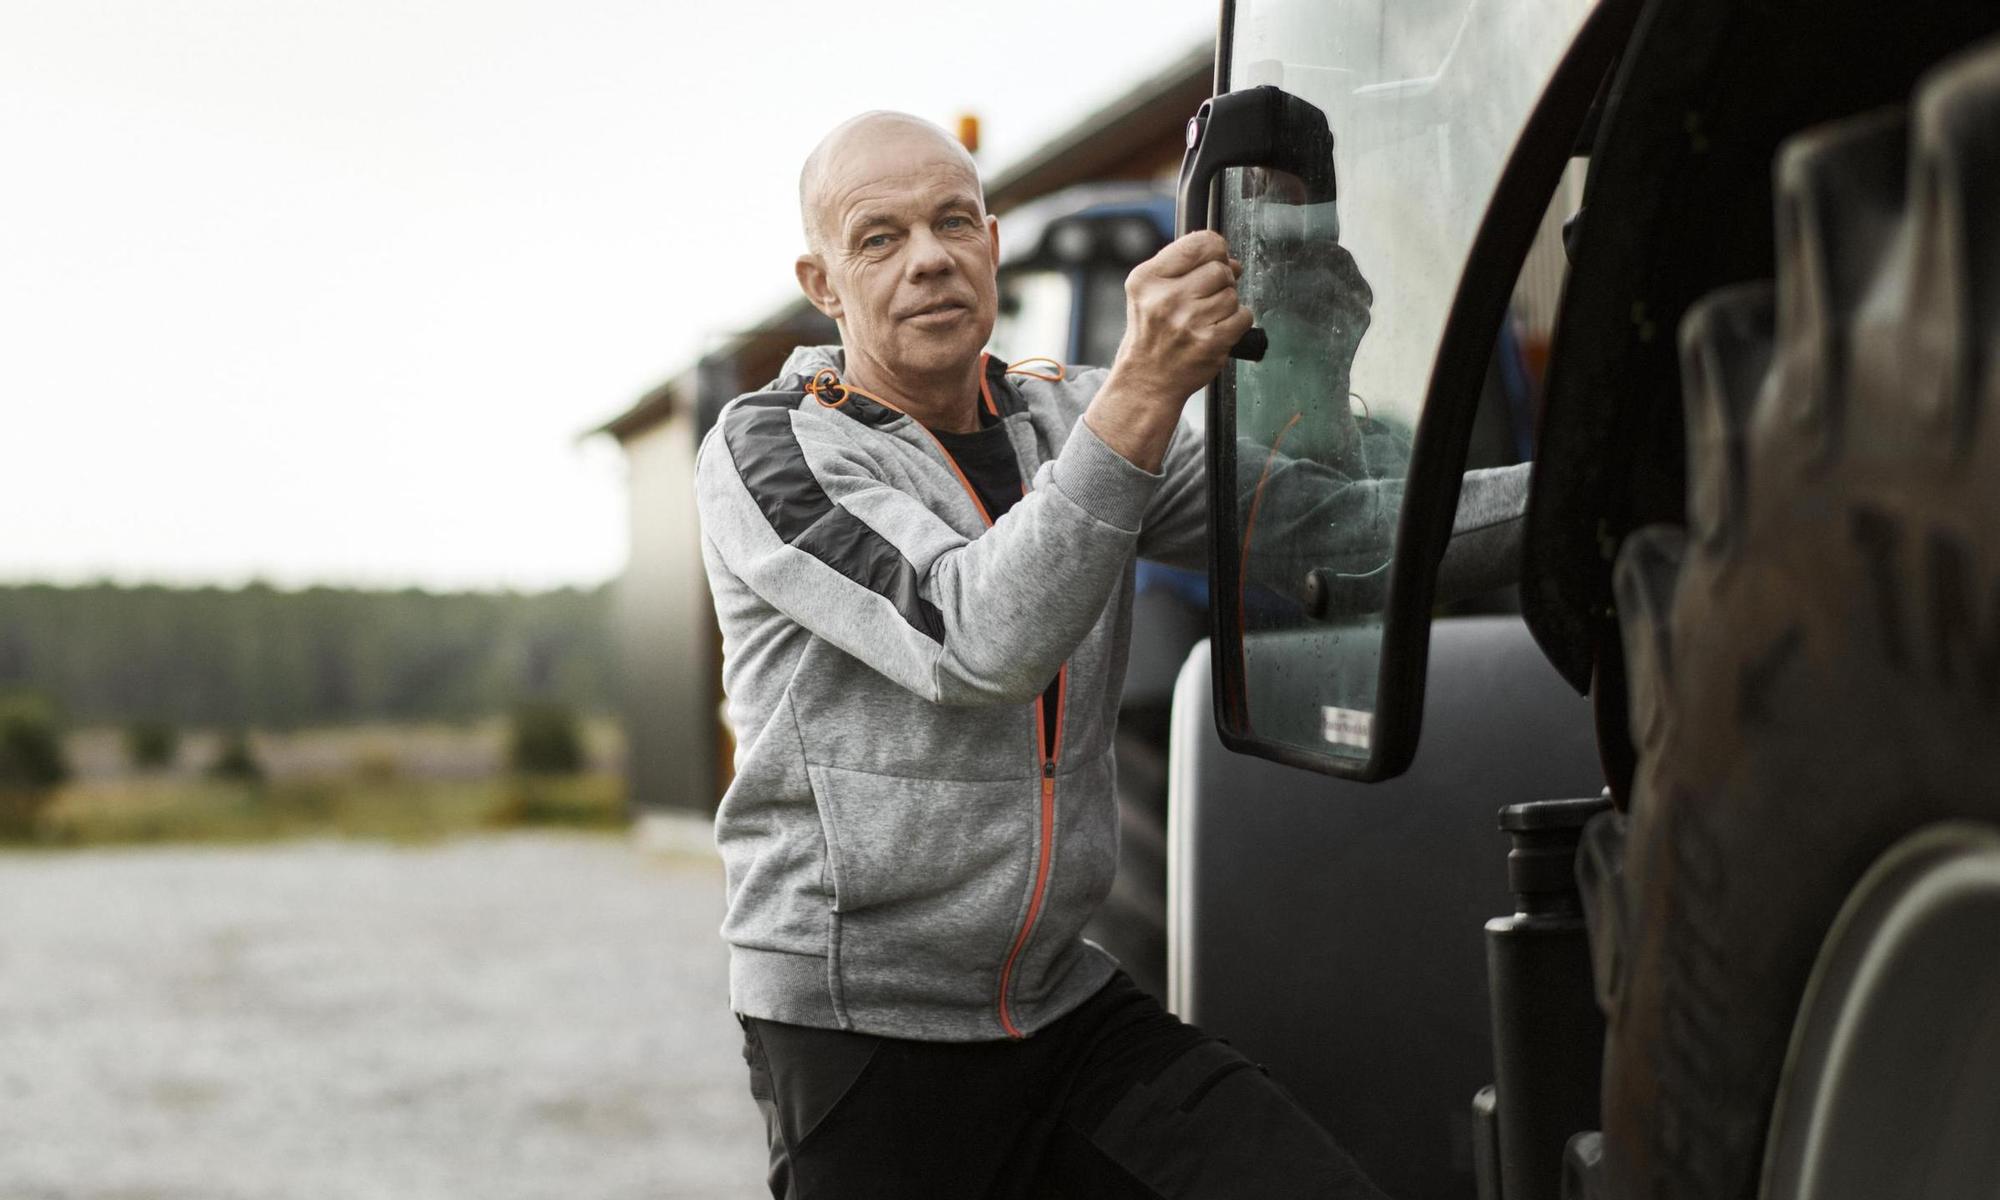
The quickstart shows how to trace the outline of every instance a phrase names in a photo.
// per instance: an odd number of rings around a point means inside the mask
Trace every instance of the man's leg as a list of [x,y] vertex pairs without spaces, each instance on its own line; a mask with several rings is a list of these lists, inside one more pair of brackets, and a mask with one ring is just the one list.
[[881,1200],[1028,1196],[1051,1126],[1033,1102],[1047,1095],[1052,1082],[1050,1044],[1036,1042],[926,1043],[749,1020],[744,1023],[752,1091],[765,1115],[771,1150],[770,1187],[776,1200],[843,1200],[849,1196]]
[[1047,1195],[1155,1197],[1178,1200],[1296,1197],[1384,1200],[1351,1159],[1265,1072],[1233,1049],[1174,1018],[1121,974],[1080,1010],[1077,1034],[1082,1043],[1047,1153],[1043,1189]]

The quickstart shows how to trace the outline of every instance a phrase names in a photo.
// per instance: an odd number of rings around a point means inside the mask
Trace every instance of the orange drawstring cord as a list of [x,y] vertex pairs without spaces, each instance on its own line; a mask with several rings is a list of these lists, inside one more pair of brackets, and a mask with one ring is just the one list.
[[[896,405],[870,392],[842,382],[837,371],[829,366],[816,371],[804,389],[825,407],[837,408],[843,405],[854,395],[861,395],[895,411],[903,411]],[[1059,361],[1047,356],[1033,356],[1008,365],[1004,374],[1018,374],[1048,382],[1063,382],[1067,378],[1066,369]],[[1054,369],[1052,374],[1027,369],[1028,364],[1045,363]],[[837,400],[828,400],[827,396],[836,393],[840,396]],[[992,404],[989,396],[986,401],[990,409]]]
[[[822,405],[831,408],[841,407],[851,398],[851,394],[858,389],[853,389],[841,382],[837,372],[832,368],[821,368],[811,377],[804,390]],[[829,401],[826,396],[837,391],[840,399]]]
[[1303,413],[1294,413],[1274,438],[1253,494],[1251,505],[1246,519],[1240,553],[1239,586],[1247,581],[1249,557],[1256,519],[1263,495],[1282,442],[1289,432],[1302,418]]
[[[1245,606],[1252,538],[1263,495],[1282,442],[1304,414],[1295,412],[1274,438],[1254,491],[1246,520],[1240,549],[1236,612],[1239,675],[1247,679],[1247,624]],[[1248,712],[1239,713],[1241,726],[1249,733]]]
[[[1031,356],[1008,365],[1005,374],[1019,374],[1047,382],[1063,382],[1066,378],[1066,369],[1060,362],[1048,356]],[[1045,363],[1054,369],[1054,374],[1049,374],[1026,369],[1027,364]]]
[[[860,395],[899,413],[904,412],[899,406],[869,391],[844,383],[834,368],[824,367],[817,370],[806,385],[805,391],[825,407],[839,408],[855,395]],[[1046,362],[1055,367],[1056,373],[1052,375],[1017,369],[1021,364],[1011,364],[1005,373],[1021,374],[1051,382],[1060,382],[1067,378],[1063,366],[1054,359],[1039,356],[1035,358],[1025,359],[1021,363]],[[982,377],[982,395],[989,410],[997,413]],[[838,392],[838,400],[828,400],[826,396]]]
[[[840,408],[855,395],[864,397],[899,413],[908,414],[897,405],[867,390],[844,383],[834,368],[824,367],[816,371],[805,387],[805,391],[825,407]],[[840,398],[829,401],[826,396],[837,392]]]

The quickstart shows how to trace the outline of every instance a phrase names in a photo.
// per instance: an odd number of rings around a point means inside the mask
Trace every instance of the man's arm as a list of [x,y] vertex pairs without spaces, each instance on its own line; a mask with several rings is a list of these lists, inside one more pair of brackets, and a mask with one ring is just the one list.
[[1127,326],[1109,373],[1082,420],[1121,457],[1149,472],[1159,472],[1177,432],[1185,400],[1221,370],[1230,349],[1253,325],[1251,310],[1241,305],[1235,285],[1242,265],[1228,256],[1225,240],[1213,231],[1199,231],[1179,238],[1130,273],[1126,279]]
[[792,621],[930,701],[948,704],[1023,704],[1039,694],[1098,618],[1132,558],[1139,518],[1159,479],[1115,454],[1085,427],[1074,430],[1060,455],[1038,471],[1031,490],[999,523],[976,538],[962,535],[917,499],[880,478],[872,465],[830,439],[814,436],[815,421],[786,407],[732,406],[706,442],[699,458],[697,492],[703,531],[723,569]]
[[821,440],[786,406],[733,405],[703,447],[698,466],[698,498],[704,530],[724,570],[801,626],[935,703],[1023,703],[1039,693],[1097,619],[1132,558],[1144,509],[1162,479],[1157,472],[1185,398],[1216,372],[1251,320],[1235,294],[1236,266],[1219,235],[1205,231],[1176,240],[1127,279],[1128,327],[1115,364],[1056,459],[1039,470],[1029,493],[983,536],[965,538],[923,504],[876,475],[871,464]]
[[1205,571],[1208,564],[1208,497],[1205,444],[1203,433],[1184,420],[1180,421],[1164,458],[1161,482],[1142,519],[1137,555],[1141,558],[1191,570]]

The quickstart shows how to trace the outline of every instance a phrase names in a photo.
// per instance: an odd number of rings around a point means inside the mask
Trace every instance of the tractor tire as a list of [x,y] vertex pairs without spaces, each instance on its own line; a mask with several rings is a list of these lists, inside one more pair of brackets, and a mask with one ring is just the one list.
[[[1767,1129],[1805,983],[1842,903],[1886,850],[1916,829],[1947,821],[2000,825],[2000,42],[1988,42],[1945,62],[1921,82],[1913,105],[1822,125],[1788,141],[1777,160],[1778,280],[1717,291],[1691,310],[1680,331],[1690,489],[1687,529],[1651,526],[1629,536],[1614,577],[1639,762],[1627,812],[1598,819],[1583,867],[1599,994],[1607,1016],[1600,1194],[1626,1199],[1735,1200],[1756,1195]],[[1995,995],[1960,995],[1944,1003],[2000,1005]]]

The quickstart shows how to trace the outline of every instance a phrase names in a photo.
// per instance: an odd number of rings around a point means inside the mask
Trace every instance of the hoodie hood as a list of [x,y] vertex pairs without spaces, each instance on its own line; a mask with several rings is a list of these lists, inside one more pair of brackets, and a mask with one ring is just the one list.
[[796,378],[802,381],[809,378],[817,371],[830,368],[838,372],[844,372],[844,351],[840,345],[797,346],[787,357],[776,378],[768,390],[777,390],[790,380]]

